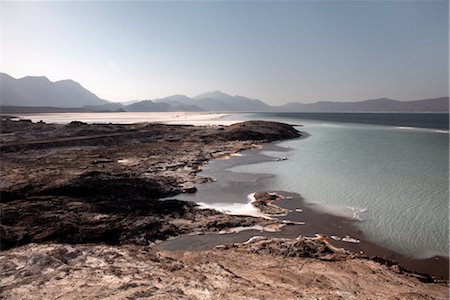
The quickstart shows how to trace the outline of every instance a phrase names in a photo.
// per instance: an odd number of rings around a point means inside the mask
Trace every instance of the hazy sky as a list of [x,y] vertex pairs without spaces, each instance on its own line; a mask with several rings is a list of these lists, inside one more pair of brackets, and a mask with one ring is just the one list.
[[157,98],[175,94],[184,94],[191,96],[212,90],[258,98],[272,104],[280,104],[290,101],[313,102],[319,100],[343,100],[348,101],[384,97],[405,100],[444,96],[448,95],[448,66],[449,60],[448,1],[296,1],[282,2],[250,1],[244,2],[199,1],[195,2],[2,2],[2,71],[17,78],[29,75],[45,75],[51,80],[73,79],[102,98],[114,101]]

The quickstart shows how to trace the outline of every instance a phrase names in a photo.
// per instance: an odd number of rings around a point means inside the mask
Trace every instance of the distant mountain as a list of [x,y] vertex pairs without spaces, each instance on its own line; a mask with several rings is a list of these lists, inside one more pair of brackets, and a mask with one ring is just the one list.
[[255,111],[253,112],[262,111],[270,111],[272,107],[259,100],[238,96],[232,96],[219,91],[214,91],[203,94],[190,98],[184,95],[175,95],[168,97],[154,100],[159,103],[167,103],[175,107],[183,108],[181,107],[189,108],[189,111]]
[[196,100],[196,105],[208,111],[236,111],[259,112],[264,112],[271,111],[272,107],[258,99],[253,99],[241,96],[232,96],[219,91],[213,91],[215,92],[210,92],[193,97],[194,100]]
[[214,99],[224,101],[230,100],[234,97],[230,95],[217,90],[216,91],[208,92],[193,97],[193,99]]
[[129,105],[139,102],[144,100],[128,100],[130,101],[121,102],[122,105]]
[[154,100],[155,102],[159,102],[168,103],[174,106],[189,105],[195,105],[195,100],[184,95],[174,95]]
[[109,102],[99,98],[76,82],[71,80],[64,80],[52,82],[45,77],[34,77],[30,76],[19,79],[16,79],[4,73],[0,73],[0,106],[49,107],[78,108],[89,105],[93,106],[106,104]]
[[449,97],[442,97],[440,98],[427,99],[412,101],[401,101],[384,98],[378,99],[373,99],[357,102],[330,102],[324,101],[313,103],[301,103],[295,102],[286,104],[282,106],[275,107],[272,109],[282,112],[449,112]]
[[123,107],[127,111],[135,112],[139,111],[144,112],[152,112],[183,111],[202,111],[204,110],[194,105],[184,104],[180,102],[172,101],[160,101],[161,99],[157,101],[146,100],[127,105]]
[[120,103],[105,103],[107,104],[100,105],[96,105],[94,106],[90,105],[82,107],[85,111],[96,112],[123,112],[127,111],[124,105]]
[[412,101],[401,101],[384,98],[367,100],[358,102],[342,102],[324,101],[313,103],[304,103],[294,102],[279,106],[271,106],[257,99],[253,99],[241,96],[232,96],[219,91],[208,92],[191,98],[184,95],[175,95],[154,100],[130,101],[123,103],[113,103],[99,98],[76,82],[71,80],[64,80],[52,82],[45,77],[27,77],[16,79],[4,73],[0,73],[0,100],[1,112],[5,113],[18,112],[49,112],[76,111],[107,112],[111,111],[150,112],[184,111],[251,112],[449,112],[449,98],[445,97]]
[[171,111],[205,111],[205,109],[197,105],[196,101],[195,100],[184,95],[173,95],[168,97],[157,99],[154,101],[157,103],[164,103],[168,104],[172,107]]
[[150,100],[146,100],[138,102],[128,105],[125,106],[125,110],[131,112],[164,112],[171,111],[171,105],[167,103],[156,103]]

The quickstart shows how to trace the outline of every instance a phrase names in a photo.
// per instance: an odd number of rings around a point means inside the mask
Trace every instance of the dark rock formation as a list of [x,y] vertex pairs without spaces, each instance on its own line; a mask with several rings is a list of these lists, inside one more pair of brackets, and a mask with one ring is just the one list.
[[282,123],[277,122],[257,121],[248,121],[246,122],[234,124],[226,128],[224,133],[221,135],[225,138],[231,140],[253,140],[270,141],[288,139],[295,138],[300,136],[298,131],[290,125]]
[[274,200],[275,201],[284,199],[284,197],[280,195],[272,193],[262,192],[258,192],[254,194],[255,202],[254,200],[253,205],[256,207],[262,212],[266,214],[274,216],[279,215],[283,215],[287,214],[288,211],[289,210],[272,204]]
[[61,125],[15,121],[2,117],[1,132],[0,136],[2,155],[0,193],[1,197],[1,222],[0,229],[2,250],[32,242],[93,243],[147,245],[152,242],[185,233],[201,231],[219,231],[228,227],[251,226],[270,222],[255,218],[223,215],[215,211],[198,209],[194,203],[175,200],[160,200],[183,192],[192,193],[196,191],[195,184],[209,180],[196,176],[202,165],[210,159],[253,147],[257,142],[296,137],[300,134],[289,125],[271,122],[252,122],[236,124],[230,127],[202,127],[149,124],[118,125],[110,124],[91,125],[80,122]]

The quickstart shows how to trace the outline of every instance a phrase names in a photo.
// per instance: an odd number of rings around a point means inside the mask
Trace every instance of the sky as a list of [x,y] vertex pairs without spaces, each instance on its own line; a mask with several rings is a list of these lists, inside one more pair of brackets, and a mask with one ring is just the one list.
[[201,1],[163,2],[151,1],[129,2],[98,1],[68,2],[1,2],[1,71],[17,78],[28,76],[46,76],[51,80],[74,79],[101,98],[113,101],[152,99],[178,94],[192,96],[213,90],[260,99],[274,105],[295,101],[308,103],[324,100],[354,101],[385,97],[401,100],[411,100],[445,96],[449,95],[449,6],[447,1],[340,1]]

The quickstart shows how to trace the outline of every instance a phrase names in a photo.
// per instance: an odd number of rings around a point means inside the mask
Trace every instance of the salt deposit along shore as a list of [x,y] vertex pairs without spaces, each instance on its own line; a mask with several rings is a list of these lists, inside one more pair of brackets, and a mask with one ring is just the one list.
[[[198,185],[211,179],[196,175],[208,160],[255,147],[262,143],[299,137],[301,133],[287,124],[254,121],[236,124],[228,127],[202,127],[150,124],[145,123],[124,125],[103,124],[91,125],[75,122],[64,125],[14,121],[2,116],[0,140],[1,158],[1,226],[0,279],[2,297],[15,299],[62,298],[156,299],[263,298],[269,295],[280,298],[319,297],[355,299],[391,298],[448,299],[447,281],[408,271],[395,264],[378,262],[332,245],[326,237],[314,238],[301,237],[289,239],[259,238],[244,244],[234,243],[206,251],[171,251],[154,249],[153,243],[188,233],[212,233],[234,228],[261,226],[271,228],[280,223],[273,219],[226,215],[213,210],[202,210],[194,203],[175,199],[181,193],[194,193]],[[264,206],[275,209],[267,199]]]
[[222,119],[229,115],[224,113],[178,112],[102,112],[92,113],[49,113],[21,114],[16,117],[19,119],[28,119],[34,122],[45,121],[43,122],[49,123],[66,124],[72,121],[79,121],[92,124],[93,123],[131,124],[145,122],[172,124],[209,125],[229,125],[234,122],[228,121],[223,121]]

